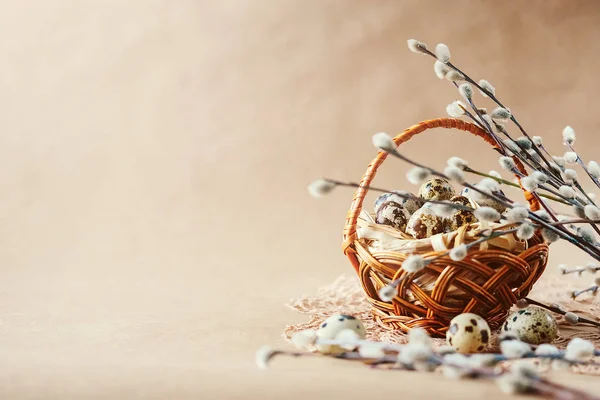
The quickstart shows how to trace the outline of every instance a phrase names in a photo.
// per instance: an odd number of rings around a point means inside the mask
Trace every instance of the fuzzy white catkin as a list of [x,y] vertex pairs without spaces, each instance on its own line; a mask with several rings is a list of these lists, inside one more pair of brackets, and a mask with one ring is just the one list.
[[310,345],[312,345],[316,342],[317,338],[316,331],[312,330],[303,330],[292,335],[291,340],[292,344],[299,348],[305,348]]
[[575,143],[576,137],[575,132],[572,127],[568,126],[566,126],[563,130],[562,134],[564,142],[571,145]]
[[515,141],[522,149],[529,150],[532,148],[532,143],[527,137],[523,136],[520,137],[515,140]]
[[579,319],[578,315],[572,312],[567,312],[564,316],[565,321],[570,324],[572,325],[576,325],[578,323]]
[[591,220],[600,220],[600,209],[594,205],[589,204],[584,207],[584,212],[586,217]]
[[427,361],[433,355],[433,351],[429,345],[423,343],[415,342],[411,343],[409,342],[402,350],[398,356],[398,361],[399,361],[405,364],[410,365],[415,363]]
[[451,180],[460,183],[464,182],[464,175],[461,169],[458,168],[453,166],[449,166],[444,169],[444,175],[445,175]]
[[577,181],[577,173],[575,170],[571,169],[566,169],[562,172],[561,176],[564,182],[570,184],[572,184]]
[[506,212],[506,218],[508,222],[513,223],[517,222],[521,222],[529,216],[529,209],[523,206],[515,206]]
[[435,54],[438,60],[443,63],[447,63],[450,59],[451,54],[449,49],[448,46],[442,43],[438,43],[440,44],[437,44],[435,50]]
[[593,343],[587,340],[579,338],[574,338],[568,343],[565,353],[565,359],[571,361],[587,361],[593,357],[595,349]]
[[571,165],[576,164],[578,159],[578,157],[577,153],[570,151],[568,151],[564,153],[563,158],[566,164]]
[[461,117],[461,116],[465,115],[465,112],[464,108],[466,108],[463,102],[457,100],[451,103],[446,107],[446,111],[449,116],[455,118]]
[[324,179],[318,179],[308,184],[307,189],[310,195],[316,198],[319,198],[324,196],[331,192],[338,184],[328,181]]
[[538,345],[538,346],[535,351],[535,354],[539,356],[552,356],[557,355],[561,352],[560,351],[556,346],[550,344],[545,343]]
[[515,162],[514,161],[511,157],[503,156],[499,158],[499,163],[502,168],[507,171],[512,172],[516,166]]
[[517,375],[529,378],[538,378],[538,373],[537,369],[530,360],[519,360],[514,362],[510,371]]
[[378,293],[381,300],[385,302],[389,302],[396,296],[397,292],[397,288],[394,286],[390,285],[386,285],[380,289]]
[[436,60],[434,64],[434,71],[436,75],[439,79],[444,79],[447,73],[450,72],[450,68],[444,63]]
[[548,177],[545,173],[535,170],[537,171],[533,171],[530,176],[539,184],[543,184],[547,183],[549,178]]
[[432,207],[436,215],[443,218],[448,218],[452,216],[452,215],[456,213],[457,209],[453,203],[445,203],[441,204],[440,203],[436,204],[432,204],[434,205]]
[[542,209],[539,210],[534,213],[541,219],[547,222],[550,222],[551,220],[549,213]]
[[372,140],[373,145],[377,148],[383,151],[390,152],[395,152],[398,146],[396,144],[393,140],[391,136],[384,132],[380,132],[373,135]]
[[483,221],[493,222],[499,220],[501,216],[500,215],[494,208],[485,206],[484,207],[480,207],[475,210],[474,213],[475,216],[478,220]]
[[507,340],[501,342],[500,345],[501,351],[504,356],[510,359],[517,358],[521,358],[532,351],[531,346],[528,344],[518,340]]
[[500,189],[499,184],[495,179],[489,178],[486,177],[476,184],[477,187],[481,189],[488,189],[486,190],[492,193],[498,192]]
[[342,342],[339,346],[347,350],[352,351],[358,347],[358,342],[360,339],[358,333],[351,329],[344,329],[335,336],[335,340]]
[[561,272],[561,273],[565,274],[568,269],[567,265],[565,264],[560,264],[559,263],[558,268]]
[[466,100],[470,100],[472,98],[473,92],[472,86],[468,83],[462,83],[458,88],[459,92]]
[[385,345],[381,343],[377,343],[373,342],[374,343],[365,343],[360,345],[358,349],[358,353],[364,358],[368,358],[377,359],[385,357]]
[[462,244],[450,250],[449,255],[452,260],[456,261],[460,261],[464,259],[466,257],[468,250],[467,246],[464,244]]
[[576,197],[576,193],[572,187],[564,185],[563,185],[559,187],[559,193],[566,198],[570,199],[574,199]]
[[528,223],[522,223],[517,230],[516,235],[519,239],[524,240],[528,240],[532,238],[535,232],[535,230],[534,226]]
[[410,256],[406,258],[404,262],[402,264],[402,268],[406,271],[410,273],[414,273],[419,271],[423,269],[426,265],[425,261],[422,256],[416,255],[410,255]]
[[524,189],[529,192],[534,192],[538,189],[539,185],[532,177],[528,176],[521,178],[521,184]]
[[255,361],[258,368],[263,369],[268,369],[268,363],[272,357],[276,354],[276,351],[269,346],[265,345],[258,349],[255,355]]
[[409,182],[416,185],[420,184],[431,175],[431,173],[429,169],[419,167],[415,167],[413,168],[407,172],[407,178]]
[[469,195],[468,197],[477,202],[480,203],[484,201],[489,199],[491,194],[491,190],[486,187],[479,187],[479,185],[475,185],[478,189],[479,191],[470,190]]
[[517,374],[511,373],[505,373],[495,380],[495,382],[499,389],[505,394],[514,395],[514,394],[525,393],[529,391],[531,387],[531,380],[527,378]]
[[413,328],[409,331],[408,336],[409,343],[413,343],[423,344],[427,346],[431,346],[432,342],[432,340],[425,329],[417,327],[418,328]]
[[463,170],[468,166],[468,162],[462,158],[456,157],[455,156],[450,158],[447,161],[447,165],[450,166],[458,168],[462,170]]
[[423,50],[425,49],[426,51],[427,47],[428,46],[424,43],[414,39],[409,39],[408,41],[407,39],[408,48],[412,51],[419,54],[426,54]]
[[588,170],[590,174],[591,175],[595,178],[598,179],[600,176],[600,165],[595,161],[590,161],[588,164]]
[[487,174],[497,179],[502,179],[502,177],[500,173],[494,170],[490,170]]
[[504,141],[503,139],[503,143],[506,147],[509,150],[513,153],[519,153],[520,151],[520,149],[518,145],[513,140],[509,139],[505,139]]
[[533,143],[537,146],[541,146],[542,144],[542,138],[539,136],[533,136],[532,139]]
[[503,132],[503,125],[493,120],[492,119],[489,115],[485,114],[480,117],[490,126],[494,133],[499,133]]
[[446,79],[450,81],[462,81],[466,78],[462,74],[455,70],[451,70],[446,74],[445,79]]
[[482,78],[479,82],[479,86],[484,90],[480,90],[480,93],[485,97],[489,97],[488,95],[490,94],[494,96],[495,96],[495,89],[487,80],[483,79]]
[[511,115],[510,111],[506,109],[501,107],[497,107],[492,111],[490,115],[492,119],[504,121],[510,118],[512,116]]
[[543,228],[541,232],[543,237],[546,242],[551,243],[558,241],[560,238],[559,234],[547,228]]
[[577,229],[577,233],[583,240],[591,243],[595,243],[596,241],[595,236],[595,232],[592,227],[588,226],[579,226]]

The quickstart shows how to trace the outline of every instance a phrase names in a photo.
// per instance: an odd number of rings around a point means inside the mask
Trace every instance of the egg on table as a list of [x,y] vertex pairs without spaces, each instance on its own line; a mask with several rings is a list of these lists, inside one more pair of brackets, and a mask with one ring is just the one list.
[[388,193],[384,193],[379,196],[375,201],[374,206],[374,210],[375,214],[377,214],[382,204],[388,201],[392,201],[401,205],[411,214],[421,207],[421,202],[420,202],[413,198],[406,198],[398,195],[404,195],[415,196],[412,193],[400,190],[396,190]]
[[[473,200],[480,206],[486,206],[491,207],[497,211],[501,214],[506,210],[506,207],[501,203],[493,199],[486,196],[480,194],[467,187],[465,187],[461,192],[461,196],[463,196]],[[496,192],[491,192],[494,194],[505,196],[504,192],[501,189]],[[473,186],[477,187],[477,183]]]
[[[328,339],[335,339],[338,334],[343,331],[348,329],[356,332],[360,339],[364,339],[366,336],[366,330],[362,322],[352,315],[338,314],[330,317],[323,321],[316,332],[317,338]],[[334,354],[341,354],[348,351],[337,345],[321,344],[316,344],[317,350],[323,353]]]
[[[461,226],[477,222],[478,221],[473,212],[466,210],[457,210],[455,213],[445,219],[445,230],[449,232],[456,230]],[[458,204],[469,207],[472,207],[470,201],[467,197],[463,196],[453,196],[449,201],[454,204]]]
[[410,213],[400,204],[393,201],[385,201],[379,208],[376,215],[376,223],[391,226],[399,230],[404,231],[407,225],[408,220],[410,217]]
[[512,333],[520,340],[532,344],[552,343],[558,335],[558,326],[556,320],[549,311],[539,307],[531,306],[517,311],[509,315],[502,328],[502,332]]
[[406,227],[406,233],[417,239],[427,238],[439,233],[443,233],[445,225],[444,222],[444,218],[437,215],[434,211],[430,204],[426,203],[409,218]]
[[489,344],[491,337],[491,333],[488,323],[481,317],[472,313],[463,313],[453,318],[450,323],[446,336],[447,344],[456,350],[457,352],[466,354],[483,351]]
[[419,196],[425,200],[448,200],[456,195],[455,188],[446,180],[438,177],[427,180],[423,183],[418,192]]

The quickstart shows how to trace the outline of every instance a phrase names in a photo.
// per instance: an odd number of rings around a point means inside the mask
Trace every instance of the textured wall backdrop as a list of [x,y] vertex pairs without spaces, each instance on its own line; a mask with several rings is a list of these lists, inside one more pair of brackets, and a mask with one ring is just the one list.
[[[279,334],[284,324],[301,319],[281,306],[289,297],[312,291],[350,268],[340,251],[341,229],[353,192],[341,190],[320,202],[306,196],[305,185],[319,175],[358,180],[375,153],[369,138],[377,131],[395,133],[420,120],[445,115],[445,105],[458,97],[450,85],[434,78],[431,60],[408,52],[405,41],[412,36],[433,45],[441,40],[450,46],[455,61],[475,77],[488,79],[530,132],[555,140],[551,148],[560,150],[559,134],[568,123],[579,132],[579,149],[588,158],[597,157],[600,98],[600,3],[596,1],[440,1],[278,0],[248,1],[148,0],[24,0],[3,5],[0,15],[0,161],[0,217],[0,352],[1,356],[0,393],[7,398],[157,397],[234,398],[278,398],[287,392],[319,396],[338,392],[340,381],[355,394],[368,393],[383,377],[344,365],[313,362],[304,368],[290,363],[267,375],[253,368],[253,351],[262,343],[282,344]],[[413,157],[441,166],[450,155],[461,155],[483,168],[496,168],[496,155],[475,138],[435,131],[406,145]],[[406,187],[405,165],[389,160],[377,182],[390,187]],[[556,246],[552,261],[585,259],[566,247]],[[476,384],[460,398],[474,398],[496,389]],[[407,393],[419,393],[421,378],[403,376]],[[460,386],[449,381],[446,396]]]

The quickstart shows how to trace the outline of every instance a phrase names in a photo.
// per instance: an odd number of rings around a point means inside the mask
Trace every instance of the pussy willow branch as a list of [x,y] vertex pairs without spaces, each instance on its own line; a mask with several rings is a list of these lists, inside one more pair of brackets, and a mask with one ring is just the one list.
[[[568,312],[563,309],[557,305],[548,305],[529,298],[528,296],[525,300],[530,304],[535,305],[548,310],[554,312],[558,314],[564,315]],[[596,321],[583,317],[579,316],[578,323],[584,323],[600,327],[600,322]]]
[[[493,93],[490,93],[485,90],[476,82],[469,76],[464,72],[450,62],[447,62],[446,65],[462,75],[466,81],[473,85],[483,92],[487,94],[489,98],[493,101],[499,106],[505,109],[507,108],[497,99]],[[515,116],[511,113],[510,119],[516,125],[523,135],[533,142],[529,135],[518,122]],[[545,162],[549,169],[553,169],[552,168],[549,162],[539,150],[534,146],[535,151],[540,157]],[[421,50],[425,53],[437,60],[437,56],[433,53],[426,49],[421,47]]]
[[[504,184],[511,187],[520,188],[520,186],[513,182],[484,173],[473,169],[468,166],[464,168],[464,171],[476,175],[496,180],[499,183]],[[544,193],[540,193],[540,197],[541,196],[550,200],[567,205],[571,205],[571,203],[559,197],[557,197]]]
[[[586,173],[592,182],[599,188],[600,188],[600,184],[597,179],[592,176],[582,159],[579,155],[574,149],[572,145],[568,143],[564,143],[569,149],[571,151],[577,154],[577,162],[580,166]],[[586,196],[592,203],[593,205],[593,201],[586,195]]]
[[[600,250],[586,242],[582,243],[569,232],[564,230],[561,225],[558,228],[549,223],[533,212],[529,210],[529,218],[545,228],[555,233],[565,240],[566,240],[587,253],[596,259],[600,261]],[[401,154],[396,150],[388,153],[412,165],[428,170],[431,174],[445,179],[450,180],[446,175],[432,168],[412,160]],[[498,202],[508,208],[513,208],[512,204],[491,193],[487,193],[466,182],[461,182],[462,185],[489,198]]]

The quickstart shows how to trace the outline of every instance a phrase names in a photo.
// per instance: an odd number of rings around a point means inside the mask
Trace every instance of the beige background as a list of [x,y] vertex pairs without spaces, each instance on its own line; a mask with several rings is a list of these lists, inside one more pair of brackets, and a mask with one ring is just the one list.
[[[544,135],[553,149],[560,152],[559,132],[568,123],[578,131],[582,156],[596,157],[600,82],[600,1],[357,1],[311,0],[231,1],[163,0],[23,0],[1,2],[0,15],[0,187],[0,396],[4,398],[302,398],[342,398],[342,394],[435,398],[492,398],[499,392],[491,384],[432,381],[429,375],[379,373],[345,363],[322,360],[276,360],[269,372],[254,369],[254,349],[263,344],[287,346],[279,336],[285,324],[304,319],[282,306],[289,297],[311,292],[351,268],[340,251],[341,228],[353,192],[342,190],[319,202],[306,196],[305,184],[320,175],[358,180],[375,152],[369,138],[376,131],[396,132],[423,119],[444,115],[445,105],[457,97],[450,85],[435,79],[429,59],[408,52],[405,42],[412,36],[431,44],[442,40],[452,48],[454,60],[478,78],[487,78],[531,133]],[[409,142],[405,151],[439,166],[451,155],[462,155],[481,168],[496,168],[495,155],[476,139],[438,132]],[[377,182],[390,187],[405,187],[404,164],[389,162]],[[556,246],[551,263],[586,259],[566,246]],[[597,379],[562,375],[561,380],[599,391]]]

